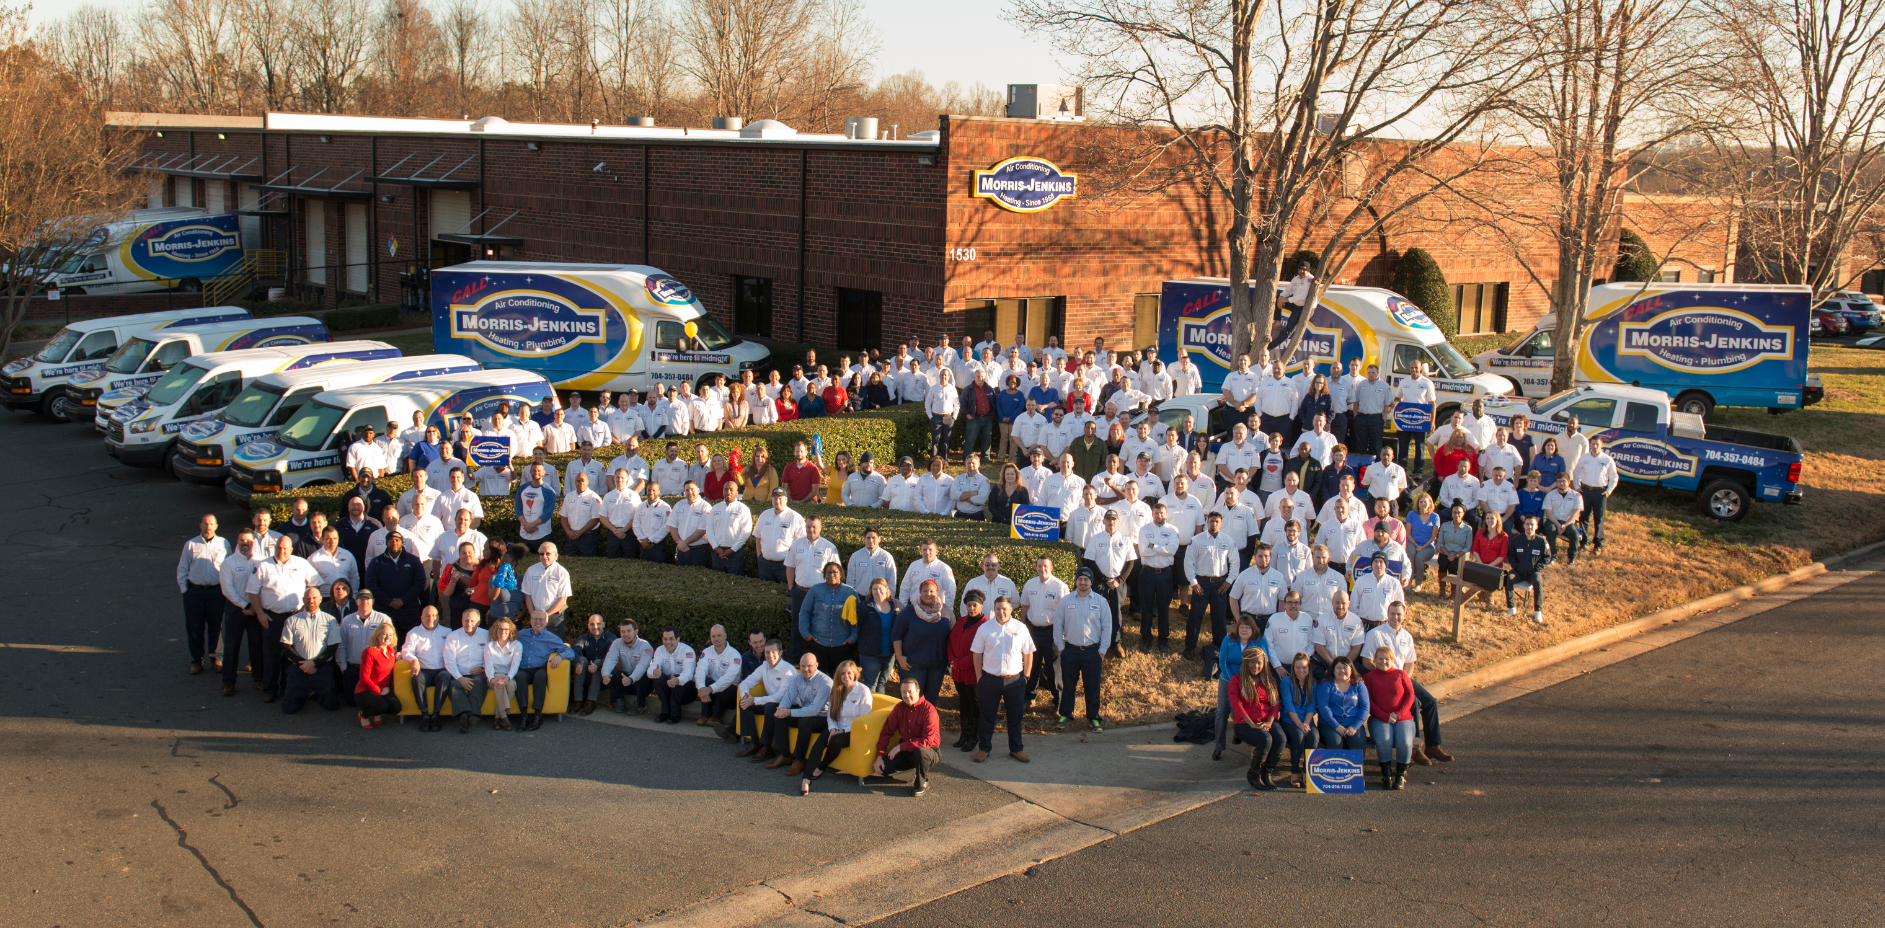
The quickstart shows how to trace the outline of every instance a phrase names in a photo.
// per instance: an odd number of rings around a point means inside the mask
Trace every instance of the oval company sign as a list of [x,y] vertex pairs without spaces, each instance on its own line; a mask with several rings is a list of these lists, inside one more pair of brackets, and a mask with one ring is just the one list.
[[1743,312],[1720,308],[1684,308],[1663,313],[1641,322],[1623,322],[1620,327],[1622,342],[1617,354],[1642,356],[1672,370],[1705,374],[1741,370],[1767,360],[1788,360],[1794,353],[1794,329],[1789,326],[1773,326]]
[[1077,175],[1064,173],[1054,164],[1044,159],[1029,157],[1019,157],[1006,160],[985,171],[979,170],[974,173],[974,196],[991,199],[1005,209],[1018,212],[1036,212],[1048,209],[1063,198],[1071,198],[1077,195]]
[[496,293],[471,306],[453,306],[451,310],[451,337],[472,338],[498,351],[516,355],[552,354],[583,342],[603,343],[604,339],[604,317],[602,312],[582,309],[553,294],[541,291],[508,290]]

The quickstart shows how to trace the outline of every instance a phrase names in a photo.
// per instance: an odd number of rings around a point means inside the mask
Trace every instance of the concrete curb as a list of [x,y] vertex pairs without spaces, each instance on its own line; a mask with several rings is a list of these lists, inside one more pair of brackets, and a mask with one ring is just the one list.
[[1885,542],[1876,542],[1843,555],[1817,561],[1788,572],[1734,588],[1493,664],[1460,676],[1439,681],[1427,687],[1438,701],[1496,685],[1651,631],[1766,594],[1777,592],[1796,583],[1825,573],[1835,567],[1860,560],[1885,549]]

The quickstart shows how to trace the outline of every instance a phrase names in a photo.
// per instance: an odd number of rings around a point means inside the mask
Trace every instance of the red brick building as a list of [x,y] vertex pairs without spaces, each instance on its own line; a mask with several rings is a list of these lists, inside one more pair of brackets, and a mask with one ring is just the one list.
[[[976,175],[1012,158],[1041,158],[1077,176],[1111,130],[1063,121],[947,116],[938,130],[895,142],[800,134],[770,121],[737,130],[571,126],[282,114],[234,118],[113,113],[113,122],[144,132],[144,155],[133,165],[150,179],[150,203],[241,210],[250,246],[284,256],[283,283],[325,303],[353,299],[422,305],[423,271],[488,255],[514,260],[651,264],[690,285],[714,316],[738,333],[848,347],[882,347],[913,335],[926,341],[994,328],[1002,340],[1147,342],[1155,296],[1164,279],[1223,274],[1225,203],[1195,187],[1134,199],[1073,196],[1036,212],[1015,212],[975,193]],[[1384,285],[1401,250],[1417,243],[1435,254],[1463,305],[1463,332],[1520,329],[1545,310],[1545,291],[1524,271],[1512,248],[1443,224],[1378,237],[1337,279]]]

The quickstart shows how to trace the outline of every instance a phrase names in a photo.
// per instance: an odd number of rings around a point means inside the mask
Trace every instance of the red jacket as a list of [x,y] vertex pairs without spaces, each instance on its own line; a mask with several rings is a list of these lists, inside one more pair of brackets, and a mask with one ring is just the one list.
[[949,632],[948,649],[951,677],[957,684],[972,685],[976,682],[976,660],[970,649],[980,626],[988,620],[984,613],[971,619],[965,616],[959,618]]
[[1412,719],[1415,703],[1413,684],[1406,672],[1398,669],[1377,669],[1364,675],[1362,681],[1369,691],[1371,717],[1385,722],[1390,713],[1395,714],[1397,719],[1404,721]]
[[1232,680],[1229,687],[1233,724],[1243,724],[1253,727],[1264,722],[1276,721],[1280,716],[1280,710],[1269,690],[1259,687],[1256,691],[1254,700],[1244,699],[1240,673],[1239,677]]
[[396,654],[392,649],[368,647],[364,649],[361,656],[360,675],[354,693],[379,693],[390,686]]
[[1434,472],[1443,480],[1447,477],[1457,475],[1458,463],[1462,460],[1468,461],[1470,474],[1476,477],[1480,477],[1477,451],[1470,448],[1462,450],[1443,448],[1435,451],[1433,455]]
[[903,751],[940,747],[939,716],[934,704],[925,700],[916,704],[901,701],[892,709],[880,732],[877,748],[879,755],[887,751],[893,736],[897,737]]

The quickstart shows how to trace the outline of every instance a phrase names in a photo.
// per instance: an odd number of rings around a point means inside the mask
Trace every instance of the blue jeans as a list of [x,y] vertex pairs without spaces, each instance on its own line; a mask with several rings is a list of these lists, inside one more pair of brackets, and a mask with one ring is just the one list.
[[1415,734],[1415,722],[1411,719],[1403,719],[1392,724],[1371,717],[1368,722],[1368,729],[1375,744],[1379,763],[1411,763]]
[[954,418],[940,415],[930,415],[931,429],[931,454],[947,458],[949,449],[949,442],[953,428]]
[[886,677],[891,664],[891,658],[860,654],[858,658],[861,674],[860,681],[874,693],[882,693]]
[[783,584],[786,580],[786,568],[783,561],[776,561],[760,556],[757,562],[757,579]]
[[1277,723],[1276,728],[1282,729],[1285,740],[1291,752],[1291,768],[1293,773],[1301,774],[1304,769],[1307,751],[1314,749],[1319,746],[1319,733],[1313,725],[1308,732],[1302,732],[1286,713]]
[[523,598],[520,590],[513,590],[492,588],[490,592],[492,601],[485,625],[494,625],[497,620],[516,617],[520,612]]
[[995,421],[992,417],[970,417],[966,419],[964,453],[983,452],[985,457],[994,432]]
[[1077,687],[1084,688],[1086,718],[1089,723],[1100,719],[1101,691],[1101,671],[1103,643],[1081,647],[1068,644],[1060,654],[1062,676],[1058,712],[1061,717],[1071,717],[1074,705],[1074,694]]
[[1336,731],[1334,726],[1325,723],[1318,726],[1318,741],[1320,747],[1331,749],[1364,750],[1366,745],[1366,728],[1360,728],[1352,735],[1343,735]]
[[907,678],[916,680],[926,700],[934,701],[939,695],[941,685],[948,675],[948,666],[942,663],[930,664],[912,662]]

